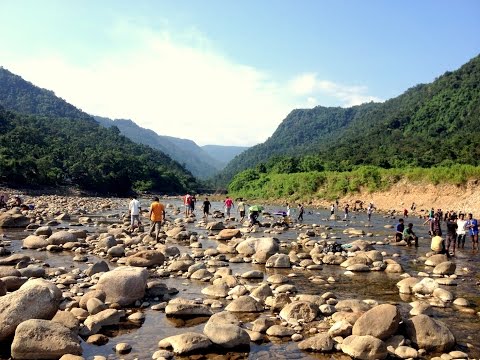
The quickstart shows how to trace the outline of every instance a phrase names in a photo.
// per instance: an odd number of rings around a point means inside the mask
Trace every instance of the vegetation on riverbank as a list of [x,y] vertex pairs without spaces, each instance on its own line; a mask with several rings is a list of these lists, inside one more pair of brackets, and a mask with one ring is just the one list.
[[444,166],[428,168],[400,168],[385,169],[373,166],[361,166],[349,171],[319,171],[288,173],[279,173],[272,170],[263,172],[258,169],[248,169],[236,175],[230,184],[228,189],[231,196],[266,200],[273,199],[308,200],[320,199],[331,200],[350,194],[354,194],[365,190],[371,193],[388,190],[392,186],[403,180],[413,183],[421,183],[438,185],[443,184],[462,185],[473,179],[480,179],[480,167],[470,165],[454,164],[450,166]]

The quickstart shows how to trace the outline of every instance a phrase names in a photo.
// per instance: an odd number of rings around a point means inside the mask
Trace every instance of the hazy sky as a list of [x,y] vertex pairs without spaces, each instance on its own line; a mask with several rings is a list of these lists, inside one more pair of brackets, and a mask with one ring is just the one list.
[[53,90],[56,94],[90,114],[116,118],[128,118],[160,134],[193,139],[200,145],[211,144],[252,145],[265,140],[292,109],[322,106],[348,106],[370,101],[380,101],[396,96],[418,83],[431,81],[446,71],[455,69],[480,53],[480,1],[418,0],[327,1],[319,0],[166,1],[72,0],[0,0],[0,65],[39,86]]

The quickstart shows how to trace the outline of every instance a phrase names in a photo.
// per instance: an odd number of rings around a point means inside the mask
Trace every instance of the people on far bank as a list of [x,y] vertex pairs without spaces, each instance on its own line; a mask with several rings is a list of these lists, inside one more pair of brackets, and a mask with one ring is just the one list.
[[137,198],[135,195],[131,197],[131,200],[129,204],[129,209],[131,224],[131,228],[134,229],[135,227],[135,222],[137,227],[141,226],[140,217],[140,212],[141,210],[140,203]]
[[155,234],[155,240],[159,241],[159,236],[162,225],[165,219],[165,207],[160,201],[158,197],[154,197],[153,201],[150,206],[149,216],[151,223],[149,234],[152,235],[153,231]]

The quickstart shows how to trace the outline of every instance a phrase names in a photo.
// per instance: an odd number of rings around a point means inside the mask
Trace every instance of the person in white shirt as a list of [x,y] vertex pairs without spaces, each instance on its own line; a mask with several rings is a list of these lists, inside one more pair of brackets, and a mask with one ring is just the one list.
[[467,222],[464,218],[464,214],[461,213],[457,221],[458,228],[457,229],[457,248],[464,248],[466,235],[466,226]]
[[141,225],[140,224],[140,209],[141,211],[140,203],[134,195],[131,199],[132,199],[129,204],[129,210],[131,218],[131,224],[132,230],[135,226],[135,221],[137,222],[137,226]]

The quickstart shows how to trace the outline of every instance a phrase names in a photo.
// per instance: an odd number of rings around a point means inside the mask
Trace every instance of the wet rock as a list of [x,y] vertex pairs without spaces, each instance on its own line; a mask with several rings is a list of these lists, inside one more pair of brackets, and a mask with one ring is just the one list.
[[24,321],[31,319],[52,319],[58,309],[59,304],[62,298],[61,291],[53,284],[42,279],[35,279],[27,282],[21,286],[19,290],[0,297],[0,341],[4,340],[13,335],[17,326]]
[[30,235],[23,240],[23,247],[30,249],[35,249],[46,248],[49,244],[47,240],[42,237],[34,235]]
[[88,276],[91,276],[95,274],[103,272],[107,272],[110,270],[108,265],[106,262],[102,260],[103,261],[98,261],[91,265],[85,270],[85,274]]
[[41,278],[45,277],[46,272],[44,268],[39,266],[31,265],[30,265],[25,268],[19,270],[21,274],[21,276],[28,278],[32,278],[33,277],[37,278]]
[[328,352],[332,351],[334,346],[334,342],[329,334],[323,333],[319,334],[302,341],[298,345],[298,349],[303,350],[317,352]]
[[108,343],[109,339],[108,337],[102,334],[95,334],[89,336],[86,341],[87,343],[92,344],[99,346],[104,345]]
[[241,277],[245,279],[263,279],[264,275],[263,272],[262,272],[258,270],[250,270],[252,271],[248,271],[242,274]]
[[366,272],[370,271],[370,267],[368,265],[360,264],[353,264],[355,265],[351,265],[346,268],[347,271],[358,272]]
[[69,242],[76,242],[77,238],[74,234],[67,231],[58,231],[60,232],[53,233],[47,240],[50,245],[62,245]]
[[269,285],[265,284],[262,284],[253,290],[252,290],[250,295],[259,302],[264,303],[267,298],[268,297],[273,295],[273,293]]
[[396,306],[388,304],[383,304],[374,307],[363,314],[355,323],[352,330],[352,334],[361,336],[368,335],[384,340],[395,334],[398,330],[401,319],[400,313]]
[[32,319],[22,322],[16,329],[14,338],[11,348],[12,357],[18,359],[45,359],[58,358],[65,354],[82,355],[82,350],[78,337],[72,333],[70,329],[60,324],[47,320]]
[[115,349],[116,353],[121,354],[125,354],[129,353],[132,349],[131,345],[127,344],[129,343],[123,343],[123,342],[117,344],[114,349]]
[[291,336],[296,332],[292,329],[284,326],[278,325],[273,325],[267,329],[266,334],[270,336],[279,337],[289,337]]
[[435,255],[429,256],[425,262],[425,265],[428,266],[432,266],[434,267],[444,262],[448,262],[448,258],[446,255],[442,254],[437,254]]
[[79,305],[82,309],[87,309],[87,303],[90,299],[94,298],[98,299],[102,302],[105,302],[106,298],[106,293],[102,290],[92,290],[83,295],[80,300]]
[[10,210],[5,213],[1,214],[0,215],[0,228],[24,228],[29,225],[30,221],[30,219],[23,215],[19,213],[16,213],[15,210]]
[[196,303],[195,301],[181,298],[177,298],[170,301],[166,307],[165,310],[166,315],[174,317],[189,317],[204,316],[208,316],[212,315],[211,309],[205,305]]
[[192,332],[185,333],[168,337],[162,340],[158,344],[160,348],[172,348],[174,353],[180,355],[196,352],[199,352],[209,348],[212,344],[208,337],[202,334]]
[[364,312],[369,310],[370,309],[370,305],[362,301],[354,299],[347,299],[343,300],[340,300],[335,306],[336,310],[339,311],[360,312]]
[[210,222],[206,225],[206,229],[209,230],[223,230],[225,227],[223,223],[224,222],[217,221],[213,221],[215,222]]
[[403,269],[401,265],[395,262],[391,262],[393,263],[388,263],[387,266],[384,271],[387,273],[402,273],[403,271]]
[[106,295],[106,301],[112,303],[117,303],[124,307],[141,299],[145,295],[145,291],[148,275],[147,269],[142,268],[122,266],[102,274],[96,286],[96,290],[103,290]]
[[417,315],[408,320],[405,321],[405,327],[407,335],[414,344],[419,348],[429,351],[448,351],[455,345],[455,337],[443,322],[433,319],[426,315]]
[[222,282],[222,283],[211,285],[206,287],[201,290],[201,293],[208,296],[219,298],[226,298],[230,289],[226,284]]
[[268,259],[265,264],[265,267],[270,268],[287,268],[291,267],[289,256],[284,254],[275,254],[268,258]]
[[418,351],[415,349],[411,347],[405,346],[400,346],[396,348],[394,353],[395,353],[396,356],[402,359],[414,359],[418,358]]
[[438,288],[433,291],[432,295],[436,298],[444,302],[452,302],[454,298],[453,294],[447,290],[440,288]]
[[16,276],[5,276],[7,277],[2,277],[1,279],[4,284],[6,288],[9,292],[18,290],[23,284],[25,284],[28,279],[24,277]]
[[71,312],[67,311],[61,311],[59,310],[51,320],[53,322],[58,323],[66,327],[75,333],[78,333],[79,323],[78,319]]
[[191,259],[180,259],[174,261],[168,266],[168,270],[174,272],[178,271],[182,271],[183,272],[188,270],[194,263],[195,262]]
[[352,335],[343,340],[341,346],[341,350],[345,353],[349,355],[354,358],[364,360],[371,360],[382,359],[386,358],[388,353],[385,343],[381,340],[372,336],[368,335],[364,336]]
[[94,315],[88,316],[84,323],[85,327],[90,331],[88,335],[93,334],[98,332],[102,327],[112,325],[117,325],[120,321],[123,316],[125,312],[114,309],[106,309]]
[[266,330],[270,327],[274,325],[274,323],[273,319],[267,318],[257,318],[253,323],[252,331],[262,333],[266,332]]
[[412,287],[412,291],[413,293],[417,293],[423,295],[431,295],[435,289],[439,288],[439,284],[433,279],[429,278],[424,278],[419,282]]
[[235,237],[237,238],[241,236],[241,233],[239,229],[222,229],[216,237],[217,240],[229,240]]
[[250,342],[250,338],[247,332],[239,326],[239,321],[234,315],[226,311],[212,315],[204,328],[204,334],[209,338],[211,342],[224,348],[234,348],[244,346],[249,346]]
[[234,312],[260,312],[264,310],[263,306],[256,300],[250,296],[244,295],[234,300],[225,308],[227,311]]
[[111,248],[117,245],[117,242],[113,236],[111,235],[106,234],[102,237],[103,233],[96,244],[96,248],[100,250],[106,251]]
[[464,298],[456,298],[453,302],[453,304],[457,306],[466,307],[470,305],[468,300]]
[[41,226],[36,229],[34,233],[37,237],[38,236],[44,235],[48,237],[52,235],[53,232],[51,227],[49,226]]
[[254,260],[258,263],[264,264],[269,257],[273,255],[279,251],[279,244],[277,240],[273,238],[249,238],[242,241],[236,246],[236,251],[240,254],[246,256],[253,256]]
[[117,245],[108,249],[107,254],[112,257],[123,257],[125,253],[125,248],[121,245]]
[[347,321],[343,320],[341,321],[335,322],[332,327],[328,330],[328,335],[329,333],[330,337],[334,338],[337,336],[346,337],[352,335],[352,325]]
[[403,279],[396,284],[396,285],[399,289],[399,293],[402,294],[412,294],[413,292],[412,288],[421,280],[418,279],[413,277],[409,277],[404,279]]
[[165,260],[164,254],[159,251],[151,250],[144,250],[146,251],[141,251],[131,256],[127,257],[126,264],[129,266],[145,267],[158,266],[162,265]]
[[433,273],[439,275],[450,275],[454,274],[456,269],[456,265],[455,263],[450,261],[445,261],[447,262],[443,262],[435,266]]
[[314,320],[317,316],[319,311],[318,306],[309,302],[296,301],[286,305],[280,312],[280,317],[288,321],[288,320],[293,319],[298,320],[302,319],[306,322],[310,322]]
[[87,311],[92,315],[94,315],[102,311],[107,309],[107,307],[102,301],[97,298],[93,297],[88,300],[86,304]]
[[17,264],[21,262],[27,262],[27,263],[31,260],[29,256],[24,255],[20,254],[13,254],[5,258],[0,259],[0,265],[13,265]]

